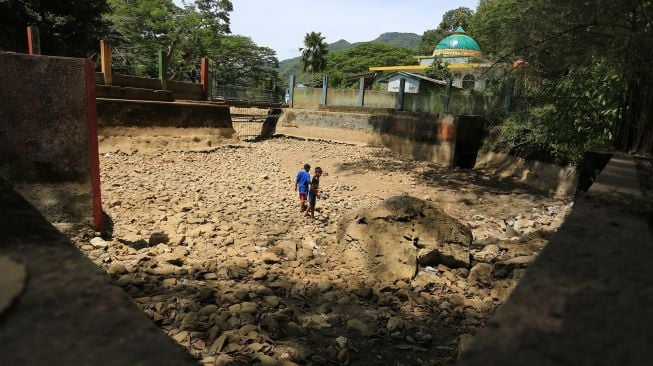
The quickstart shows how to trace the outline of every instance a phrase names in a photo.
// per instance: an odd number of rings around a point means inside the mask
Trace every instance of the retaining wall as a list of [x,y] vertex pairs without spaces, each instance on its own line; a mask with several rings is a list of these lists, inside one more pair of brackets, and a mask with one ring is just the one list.
[[[368,108],[348,107],[322,107],[322,111],[313,111],[296,109],[286,110],[277,123],[276,133],[301,137],[326,139],[350,143],[355,143],[389,147],[390,149],[410,158],[420,160],[427,160],[448,166],[453,165],[456,148],[456,141],[465,137],[466,132],[460,132],[455,129],[460,120],[457,116],[443,114],[438,116],[394,111],[386,109],[373,109],[374,113],[368,113]],[[476,124],[481,130],[483,125],[483,119],[476,117]]]
[[209,148],[231,142],[234,131],[228,106],[208,103],[139,101],[108,99],[98,98],[98,119],[100,128],[99,132],[101,153],[116,151],[131,152],[135,151],[146,152],[163,149],[174,150],[205,150]]
[[93,64],[88,60],[80,59],[5,53],[0,53],[0,145],[0,176],[11,184],[52,222],[64,227],[76,224],[101,226],[101,208]]

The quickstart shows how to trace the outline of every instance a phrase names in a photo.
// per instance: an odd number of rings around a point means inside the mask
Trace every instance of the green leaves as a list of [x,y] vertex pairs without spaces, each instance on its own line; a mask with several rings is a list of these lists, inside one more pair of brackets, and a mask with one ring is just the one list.
[[304,40],[304,47],[299,49],[302,53],[301,55],[302,71],[313,73],[322,71],[327,68],[327,62],[326,58],[329,52],[328,46],[325,42],[325,37],[322,36],[320,32],[313,32],[306,34]]

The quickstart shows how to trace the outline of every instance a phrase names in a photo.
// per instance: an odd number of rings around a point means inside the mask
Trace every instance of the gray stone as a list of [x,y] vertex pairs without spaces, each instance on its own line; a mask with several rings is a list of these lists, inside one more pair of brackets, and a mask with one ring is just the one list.
[[421,266],[443,264],[451,268],[468,267],[470,263],[469,247],[473,237],[469,228],[446,214],[432,203],[408,196],[394,196],[376,206],[359,210],[344,216],[339,225],[337,236],[338,242],[343,250],[343,257],[353,259],[353,263],[365,264],[371,273],[382,280],[412,279],[416,275],[418,261]]
[[468,283],[472,286],[487,286],[491,284],[492,280],[492,275],[493,267],[491,264],[483,263],[479,263],[470,270],[468,278]]

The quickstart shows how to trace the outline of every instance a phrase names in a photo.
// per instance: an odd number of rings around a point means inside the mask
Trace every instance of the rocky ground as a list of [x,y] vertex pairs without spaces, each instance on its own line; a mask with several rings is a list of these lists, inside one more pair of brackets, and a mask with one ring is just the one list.
[[[105,153],[101,158],[104,209],[112,221],[111,237],[76,236],[76,244],[104,269],[165,332],[206,365],[305,365],[434,365],[455,363],[458,353],[509,294],[535,255],[539,252],[570,210],[570,201],[552,198],[509,181],[495,179],[474,171],[448,170],[426,162],[406,161],[385,149],[281,138],[255,143],[240,143],[203,152]],[[471,268],[421,267],[413,280],[382,281],[362,263],[349,260],[337,244],[336,233],[340,219],[353,210],[378,204],[389,196],[408,194],[431,202],[470,228],[473,235]],[[315,221],[304,217],[299,212],[293,185],[294,175],[305,161],[324,170]]]

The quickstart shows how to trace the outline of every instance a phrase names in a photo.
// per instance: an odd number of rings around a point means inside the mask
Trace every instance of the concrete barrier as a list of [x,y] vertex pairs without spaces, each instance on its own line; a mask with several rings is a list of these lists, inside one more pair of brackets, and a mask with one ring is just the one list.
[[89,60],[69,58],[27,55],[10,53],[0,53],[0,147],[0,176],[8,181],[52,222],[59,224],[63,228],[72,225],[92,225],[99,229],[101,225],[101,206],[93,64]]
[[651,283],[653,268],[650,264],[653,253],[653,241],[650,230],[644,218],[635,211],[641,196],[634,160],[628,156],[614,156],[586,194],[578,198],[570,215],[532,264],[513,293],[476,338],[469,349],[463,353],[459,366],[493,365],[648,365],[651,361],[651,344],[653,337],[653,287]]
[[[479,117],[469,117],[475,126],[460,132],[455,128],[460,122],[460,118],[452,115],[439,115],[421,114],[383,109],[352,107],[322,107],[320,111],[295,109],[285,110],[277,124],[276,133],[300,137],[325,139],[348,143],[364,144],[376,146],[385,146],[403,155],[413,159],[430,161],[447,166],[453,166],[456,153],[456,141],[467,138],[472,130],[477,132],[483,128],[483,119]],[[478,143],[480,146],[480,135]]]

